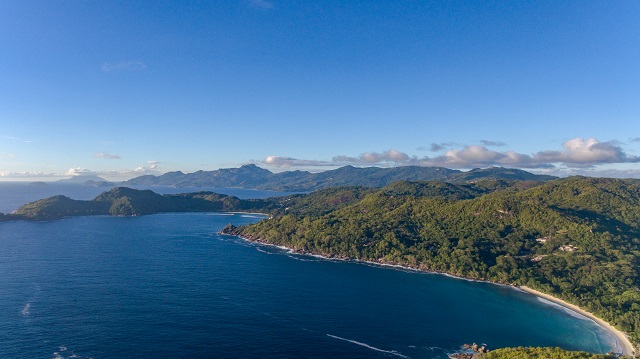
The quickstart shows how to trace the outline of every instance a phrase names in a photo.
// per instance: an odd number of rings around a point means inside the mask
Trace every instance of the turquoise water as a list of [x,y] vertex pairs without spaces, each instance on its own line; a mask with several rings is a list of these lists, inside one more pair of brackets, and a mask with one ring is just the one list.
[[508,287],[455,279],[440,275],[414,272],[343,261],[333,261],[298,255],[273,247],[255,245],[234,237],[216,235],[218,230],[230,222],[238,225],[258,220],[258,216],[235,214],[162,214],[132,218],[97,216],[38,223],[20,222],[0,223],[0,358],[350,358],[443,358],[467,342],[487,343],[491,347],[514,346],[556,346],[604,353],[612,349],[613,339],[592,321]]

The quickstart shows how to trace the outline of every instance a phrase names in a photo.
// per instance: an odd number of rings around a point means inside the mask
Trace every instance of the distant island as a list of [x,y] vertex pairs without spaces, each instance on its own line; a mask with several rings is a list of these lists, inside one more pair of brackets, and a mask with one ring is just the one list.
[[167,195],[161,195],[149,190],[139,190],[123,187],[117,187],[98,195],[94,200],[75,200],[65,196],[59,195],[40,200],[23,205],[12,214],[0,214],[0,221],[15,220],[29,220],[33,221],[54,220],[69,217],[98,215],[133,216],[172,212],[204,212],[269,210],[271,202],[263,200],[242,200],[235,197],[209,192],[201,192]]
[[88,175],[77,175],[67,179],[63,179],[56,181],[57,183],[68,184],[80,184],[92,186],[114,186],[115,183],[106,180],[98,176],[92,175]]
[[47,185],[47,183],[40,181],[36,181],[38,182],[33,182],[29,183],[29,185],[34,186],[43,186]]
[[[119,187],[103,193],[91,201],[80,201],[61,196],[52,197],[24,205],[12,214],[0,215],[0,220],[51,220],[70,216],[103,215],[131,216],[168,212],[244,211],[265,213],[269,218],[247,226],[237,227],[230,225],[221,230],[225,234],[240,236],[248,240],[287,247],[301,253],[403,266],[420,270],[445,273],[460,277],[531,288],[579,306],[626,332],[636,347],[640,342],[640,187],[639,181],[603,178],[571,177],[546,181],[524,180],[484,179],[458,183],[438,181],[397,181],[381,188],[363,187],[340,187],[323,189],[312,193],[262,199],[245,200],[209,192],[198,192],[173,195],[160,195],[152,191]],[[633,347],[622,347],[625,354],[631,354]]]

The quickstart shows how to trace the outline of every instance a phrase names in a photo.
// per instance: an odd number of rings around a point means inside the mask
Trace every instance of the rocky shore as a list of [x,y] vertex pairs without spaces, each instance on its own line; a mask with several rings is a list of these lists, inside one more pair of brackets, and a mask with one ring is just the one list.
[[463,352],[448,354],[449,358],[454,359],[475,359],[480,358],[482,354],[489,352],[485,345],[479,346],[475,343],[471,344],[464,344],[462,347]]

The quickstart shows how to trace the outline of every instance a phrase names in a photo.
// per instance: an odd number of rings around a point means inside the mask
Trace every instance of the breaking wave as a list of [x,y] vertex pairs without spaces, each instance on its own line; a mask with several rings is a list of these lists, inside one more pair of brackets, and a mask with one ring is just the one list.
[[21,312],[22,315],[24,316],[28,316],[30,313],[30,303],[27,303]]
[[378,348],[372,346],[365,343],[360,342],[353,340],[344,338],[329,334],[325,334],[328,336],[332,338],[352,343],[361,346],[365,347],[372,350],[389,354],[404,358],[410,358],[396,351],[391,351]]

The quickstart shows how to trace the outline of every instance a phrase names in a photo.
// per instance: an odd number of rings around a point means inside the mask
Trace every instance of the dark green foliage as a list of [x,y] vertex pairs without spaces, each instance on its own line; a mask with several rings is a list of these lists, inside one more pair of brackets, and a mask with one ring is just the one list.
[[264,203],[271,202],[269,208],[273,214],[317,215],[321,215],[353,204],[363,199],[365,195],[375,192],[374,190],[362,187],[341,187],[339,188],[332,188],[320,190],[310,195],[294,195],[283,197],[269,199]]
[[169,206],[169,204],[165,197],[149,190],[138,190],[122,187],[118,187],[109,191],[104,192],[95,198],[93,202],[103,202],[109,204],[109,214],[114,215],[122,215],[124,216],[139,215],[162,212],[166,212]]
[[101,194],[91,201],[81,201],[62,196],[56,196],[30,203],[19,208],[15,215],[11,215],[10,219],[49,220],[73,216],[96,215],[107,215],[130,216],[167,212],[194,212],[263,210],[271,207],[272,200],[241,200],[235,197],[217,194],[212,192],[200,192],[170,195],[160,195],[149,190],[138,190],[122,187],[118,187]]
[[65,196],[59,195],[29,203],[19,208],[14,215],[15,218],[26,218],[36,220],[49,220],[72,216],[79,216],[104,214],[108,209],[107,203],[94,203],[91,201],[83,201],[73,200]]
[[477,168],[467,172],[460,172],[453,175],[451,179],[457,182],[473,182],[481,180],[497,180],[501,179],[506,180],[533,181],[546,181],[556,179],[556,177],[545,175],[536,175],[522,170],[499,167],[492,167],[484,169]]
[[616,356],[600,354],[593,354],[585,352],[569,351],[563,350],[559,348],[520,348],[505,348],[493,350],[487,353],[478,356],[478,359],[615,359]]
[[640,340],[640,278],[638,268],[640,253],[640,186],[632,181],[574,177],[535,185],[530,183],[495,181],[460,185],[434,182],[398,182],[376,191],[362,192],[362,198],[348,205],[334,206],[320,195],[313,194],[299,199],[314,209],[309,211],[280,211],[272,218],[235,230],[241,235],[307,252],[333,257],[346,257],[393,264],[400,264],[419,269],[445,272],[460,276],[532,287],[584,307],[628,333],[636,343]]

